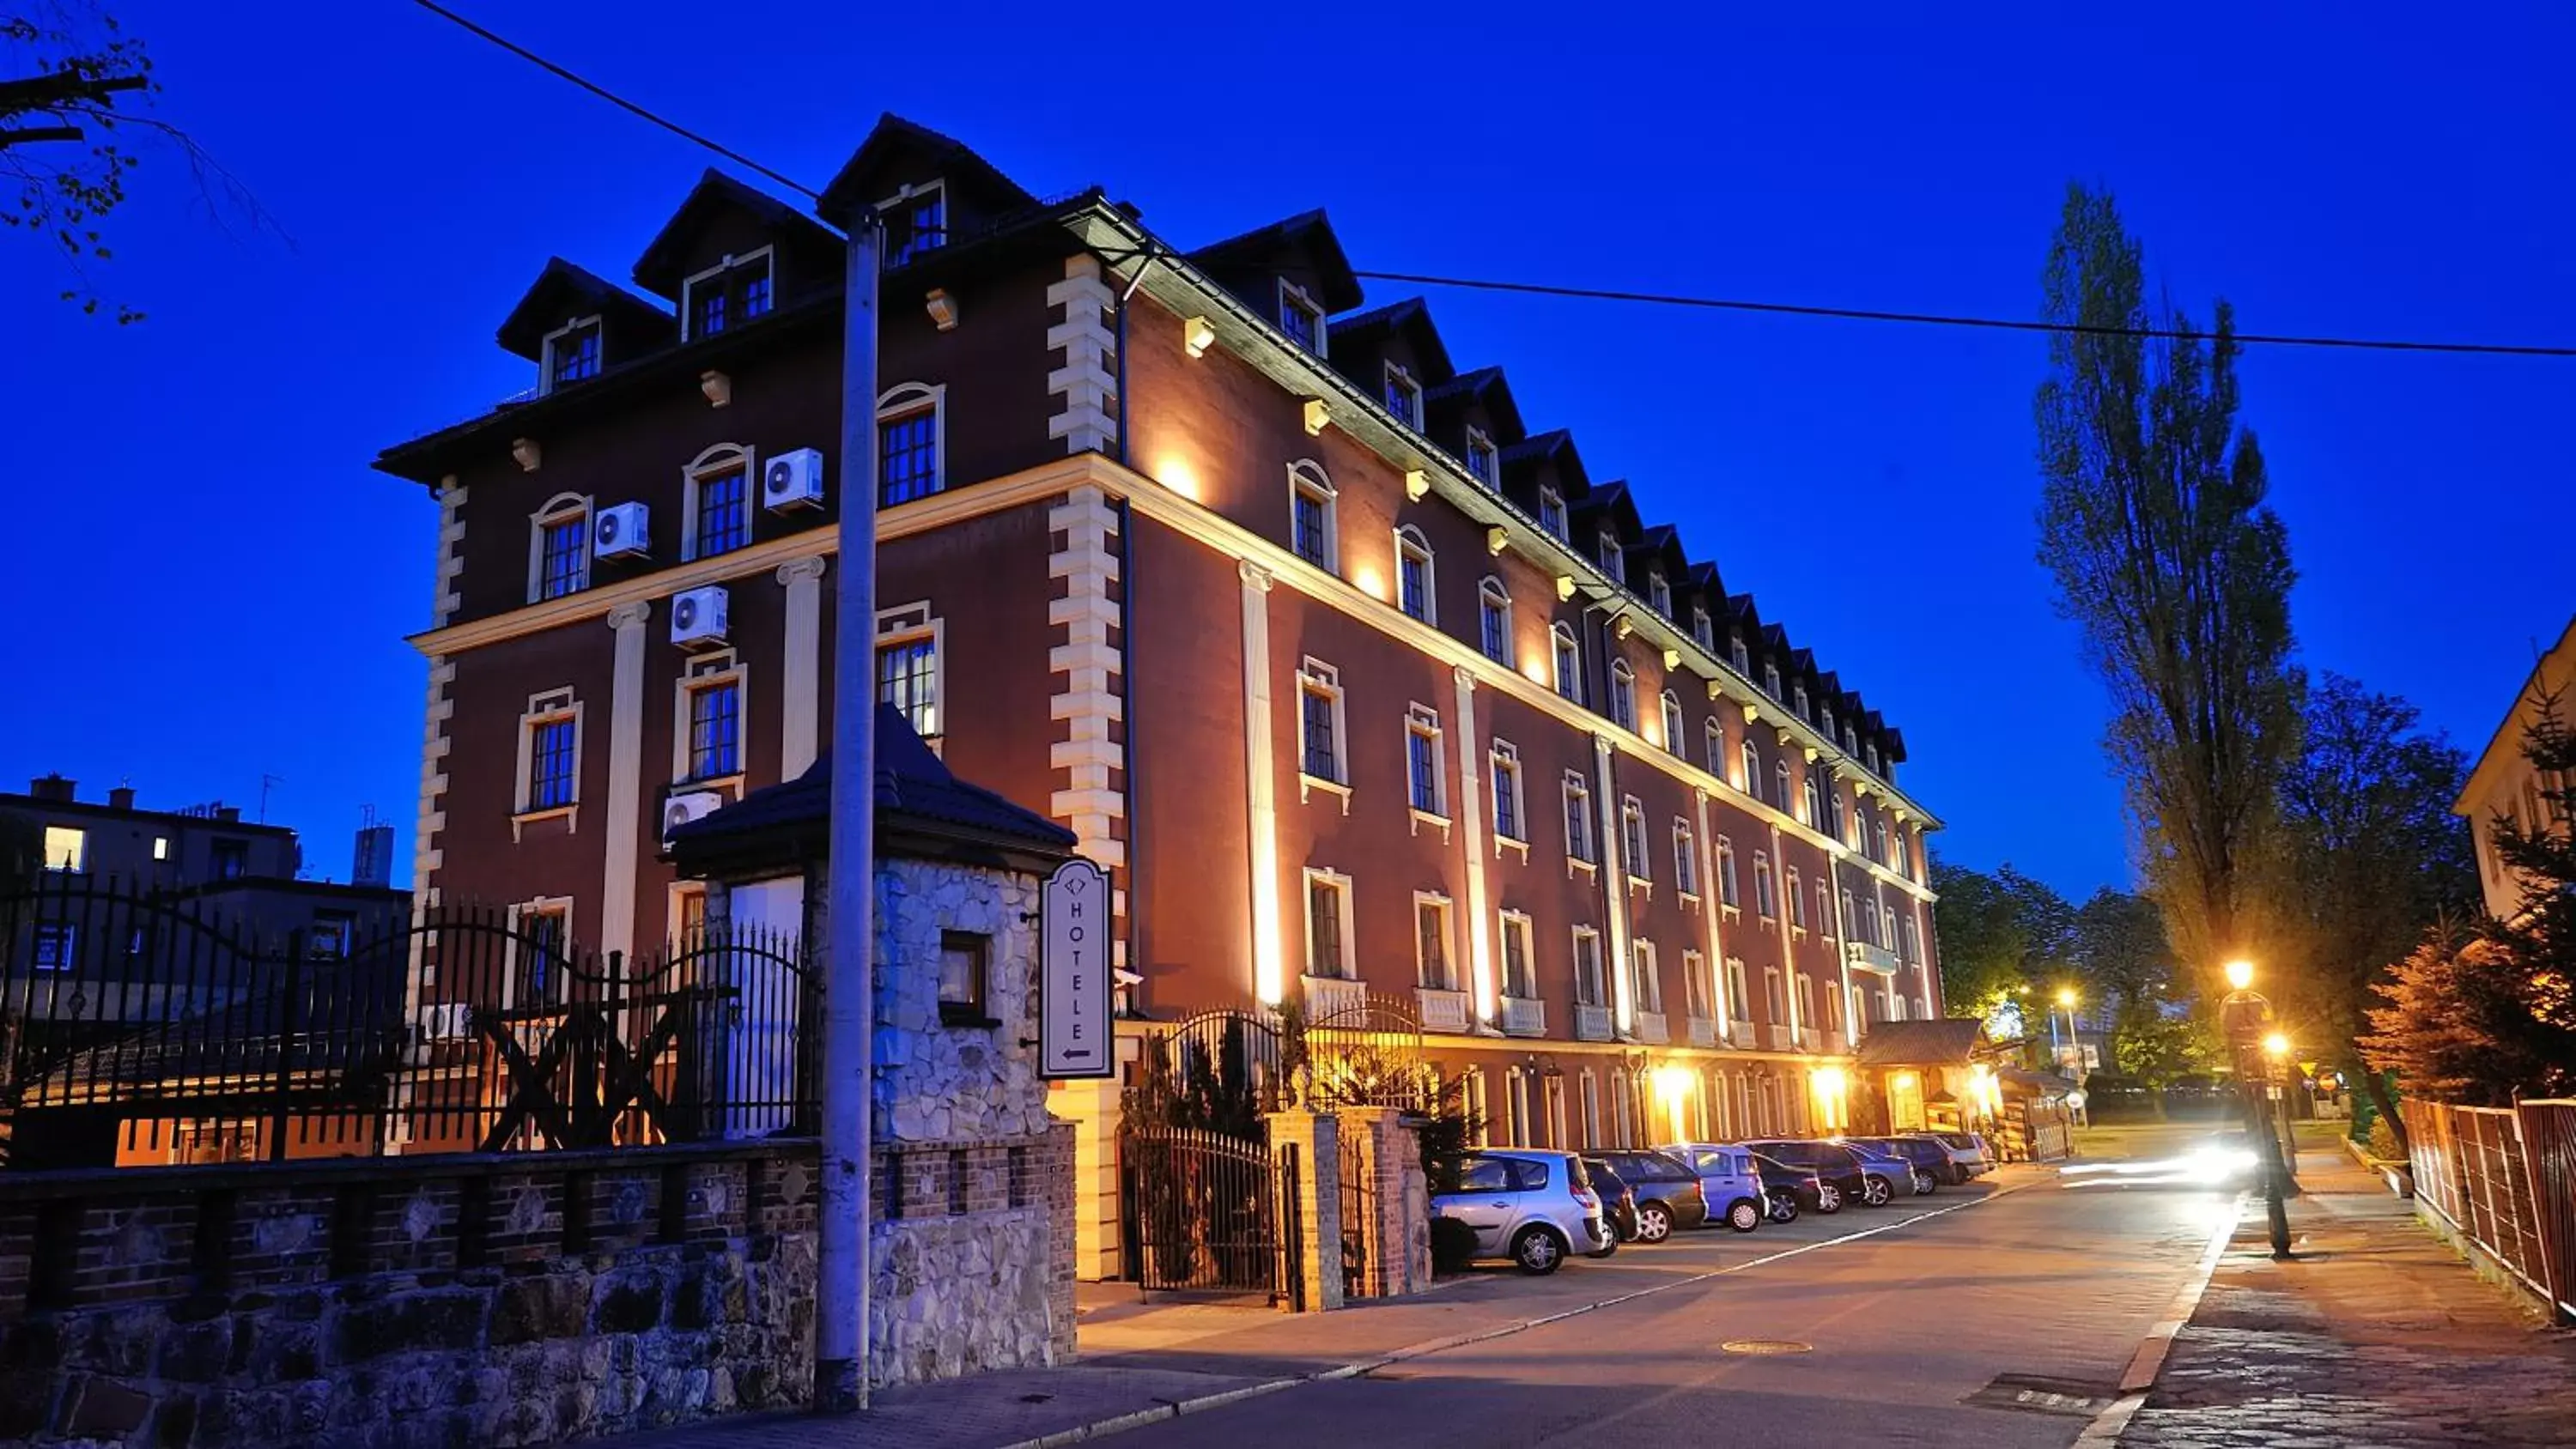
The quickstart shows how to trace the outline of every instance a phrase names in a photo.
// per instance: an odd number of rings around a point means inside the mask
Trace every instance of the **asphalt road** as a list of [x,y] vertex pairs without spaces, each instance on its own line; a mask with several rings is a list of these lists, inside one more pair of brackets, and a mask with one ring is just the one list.
[[[1741,1236],[1721,1230],[1679,1235],[1667,1246],[1626,1248],[1608,1262],[1577,1261],[1528,1289],[1536,1313],[1667,1283],[1666,1290],[1489,1341],[1425,1355],[1353,1380],[1320,1382],[1119,1436],[1121,1445],[1317,1446],[1392,1443],[1465,1446],[1663,1444],[2068,1446],[2109,1398],[2133,1351],[2188,1278],[2233,1195],[2179,1182],[2092,1182],[2069,1176],[1990,1196],[1946,1192],[1884,1211],[1853,1209]],[[2170,1154],[2206,1128],[2118,1133],[2110,1150],[2143,1158]]]

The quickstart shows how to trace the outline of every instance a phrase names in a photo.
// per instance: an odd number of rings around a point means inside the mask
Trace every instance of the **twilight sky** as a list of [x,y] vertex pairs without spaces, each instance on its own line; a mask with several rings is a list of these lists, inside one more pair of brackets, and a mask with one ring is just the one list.
[[[2111,185],[2166,286],[2200,316],[2224,293],[2248,330],[2576,343],[2574,154],[2576,14],[2535,3],[2423,12],[2421,7],[2174,5],[2073,22],[2062,5],[1933,15],[1914,5],[1784,29],[1701,14],[1569,32],[1563,5],[1100,10],[1075,34],[1063,6],[863,8],[795,0],[728,12],[647,0],[455,1],[458,9],[811,185],[827,179],[883,108],[951,132],[1042,196],[1102,182],[1183,247],[1324,204],[1358,267],[1913,310],[2028,316],[2066,182]],[[343,877],[361,805],[397,821],[406,871],[417,792],[423,664],[401,638],[426,624],[434,512],[421,490],[367,469],[380,446],[473,415],[533,380],[491,333],[551,253],[619,280],[710,158],[398,0],[229,5],[125,0],[115,8],[159,62],[159,115],[191,130],[254,191],[286,235],[219,230],[174,160],[155,155],[115,223],[101,289],[151,314],[123,330],[53,300],[67,282],[32,240],[0,232],[0,458],[12,519],[0,597],[27,656],[0,716],[0,783],[59,769],[95,793],[128,778],[149,804],[256,800],[271,773],[270,818],[302,828],[315,873]],[[1531,428],[1570,426],[1598,476],[1619,477],[1907,734],[1906,787],[1950,822],[1939,848],[1981,867],[2008,858],[2074,896],[2129,873],[2119,801],[2096,747],[2104,704],[2033,560],[2035,337],[1434,292],[1433,312],[1459,365],[1504,364]],[[2293,607],[2304,660],[2407,695],[2474,752],[2576,603],[2563,428],[2576,362],[2256,351],[2243,366],[2245,417],[2260,433],[2301,576]]]

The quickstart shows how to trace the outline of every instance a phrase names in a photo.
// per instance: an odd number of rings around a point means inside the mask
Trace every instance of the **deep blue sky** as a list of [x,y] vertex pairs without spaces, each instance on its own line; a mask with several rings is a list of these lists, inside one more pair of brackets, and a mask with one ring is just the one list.
[[[755,6],[457,1],[469,14],[816,184],[886,108],[952,132],[1041,194],[1104,182],[1186,246],[1323,203],[1358,266],[1895,308],[2029,316],[2062,191],[2072,177],[2110,184],[2177,300],[2229,296],[2247,329],[2576,342],[2575,155],[2574,22],[2543,7],[2329,7],[2161,6],[2098,23],[2054,5],[1975,24],[1907,5],[1822,28],[1712,20],[1571,27],[1566,6],[1294,8],[1231,20],[1203,7],[979,15],[948,6]],[[167,93],[157,103],[244,179],[291,238],[225,235],[166,158],[138,174],[100,282],[151,317],[122,330],[56,303],[53,264],[21,236],[0,234],[0,437],[11,520],[0,597],[21,655],[0,721],[0,780],[61,768],[91,791],[130,777],[149,803],[256,799],[262,771],[283,775],[270,816],[303,828],[315,870],[340,876],[362,803],[410,828],[416,804],[422,665],[401,637],[425,624],[434,511],[418,489],[368,471],[379,446],[472,414],[531,380],[490,334],[550,253],[620,278],[709,158],[397,0],[239,6],[130,0],[118,12],[152,46]],[[1867,324],[1740,318],[1611,304],[1434,295],[1434,310],[1459,364],[1504,363],[1532,427],[1571,426],[1596,474],[1635,479],[1641,498],[1907,732],[1909,789],[1950,820],[1945,851],[1978,866],[2009,858],[2074,895],[2127,876],[2125,828],[2096,746],[2103,703],[2032,559],[2031,393],[2044,364],[2038,339]],[[2473,749],[2570,612],[2568,410],[2576,363],[2263,352],[2244,365],[2246,417],[2261,433],[2301,576],[2294,612],[2305,660],[2407,695]]]

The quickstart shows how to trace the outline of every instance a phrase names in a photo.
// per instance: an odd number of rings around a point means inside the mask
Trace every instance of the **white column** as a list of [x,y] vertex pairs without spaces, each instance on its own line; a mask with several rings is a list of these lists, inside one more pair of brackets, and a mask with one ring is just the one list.
[[[1775,822],[1769,828],[1769,859],[1773,891],[1774,923],[1780,942],[1791,1043],[1796,1044],[1803,1025],[1797,965],[1786,894],[1788,888],[1782,834]],[[1756,910],[1760,909],[1758,877]]]
[[1494,925],[1488,903],[1482,803],[1484,768],[1474,710],[1475,675],[1468,667],[1454,667],[1460,790],[1456,819],[1465,854],[1466,902],[1472,993],[1476,1022],[1489,1029],[1494,1026],[1497,1008],[1491,939]]
[[1596,733],[1596,808],[1600,821],[1600,838],[1603,843],[1601,874],[1605,890],[1609,953],[1605,965],[1611,975],[1616,1031],[1625,1036],[1634,1024],[1633,969],[1626,917],[1626,866],[1619,805],[1612,769],[1615,742],[1605,733]]
[[1253,986],[1256,1001],[1273,1007],[1284,999],[1272,731],[1273,715],[1268,642],[1267,595],[1274,579],[1270,569],[1247,560],[1240,562],[1248,836],[1250,867]]
[[1723,914],[1714,837],[1711,832],[1708,792],[1704,789],[1695,791],[1696,833],[1694,841],[1708,943],[1706,966],[1712,976],[1711,1000],[1720,1042],[1732,1044],[1731,1026],[1732,1015],[1723,945],[1721,919]]
[[649,603],[639,601],[611,609],[605,620],[614,632],[614,670],[609,729],[609,750],[600,947],[631,955],[634,949],[638,859],[642,815],[641,740],[643,723],[646,626],[652,612]]
[[[826,558],[815,556],[785,562],[774,573],[785,590],[784,658],[782,662],[782,780],[797,779],[815,762],[819,747],[819,698],[821,686],[820,603],[819,582],[826,568]],[[864,700],[873,698],[872,682],[858,690],[855,697]]]

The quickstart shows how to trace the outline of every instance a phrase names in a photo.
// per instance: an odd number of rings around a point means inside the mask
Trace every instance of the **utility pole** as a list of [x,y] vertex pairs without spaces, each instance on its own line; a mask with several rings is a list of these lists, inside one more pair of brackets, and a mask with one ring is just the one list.
[[877,300],[882,234],[875,210],[860,204],[839,220],[847,232],[843,374],[828,861],[827,975],[822,983],[821,1164],[814,1404],[819,1413],[849,1413],[866,1407],[873,1054],[874,697],[872,688],[875,590]]

